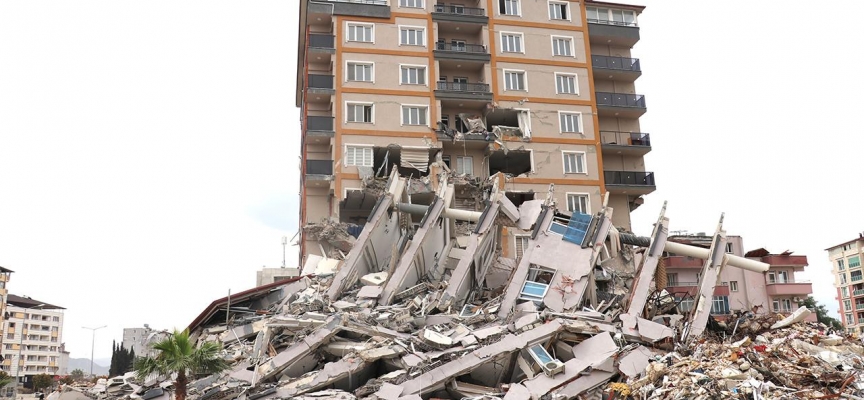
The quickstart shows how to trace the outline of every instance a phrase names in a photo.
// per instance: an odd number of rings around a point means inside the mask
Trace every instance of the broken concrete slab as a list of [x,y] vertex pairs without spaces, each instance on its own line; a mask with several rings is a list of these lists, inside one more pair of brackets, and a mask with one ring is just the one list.
[[365,275],[360,279],[361,283],[365,285],[374,286],[378,286],[383,285],[387,281],[388,273],[386,272],[376,272],[378,273],[373,273]]
[[619,370],[625,375],[632,378],[637,377],[644,373],[646,368],[649,364],[652,357],[654,357],[654,353],[644,346],[640,346],[619,359]]
[[382,293],[383,289],[381,286],[365,286],[360,289],[357,295],[358,298],[367,298],[376,299],[380,297]]

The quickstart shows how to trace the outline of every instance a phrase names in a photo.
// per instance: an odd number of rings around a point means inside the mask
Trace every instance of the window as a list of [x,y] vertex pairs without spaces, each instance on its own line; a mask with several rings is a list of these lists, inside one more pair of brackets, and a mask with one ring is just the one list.
[[546,366],[547,364],[557,360],[552,357],[548,352],[541,344],[530,346],[529,353],[536,363]]
[[564,2],[557,2],[549,1],[549,18],[552,20],[568,20],[570,19],[568,7],[568,3]]
[[354,166],[373,167],[373,147],[352,146],[348,145],[345,152],[344,161],[344,166]]
[[456,166],[455,170],[457,174],[463,174],[473,176],[473,158],[469,156],[456,156]]
[[694,299],[692,298],[688,298],[686,299],[681,299],[678,305],[679,312],[688,312],[692,310],[694,306]]
[[853,256],[848,259],[848,265],[850,269],[853,268],[860,267],[860,265],[861,265],[859,256]]
[[731,243],[726,243],[726,253],[733,253],[733,244]]
[[406,106],[402,105],[402,125],[427,125],[427,111],[428,107],[424,106]]
[[401,66],[401,71],[400,84],[426,85],[426,66]]
[[518,261],[522,257],[526,248],[528,247],[529,237],[528,235],[514,235],[515,245],[515,257]]
[[373,104],[357,103],[347,103],[347,122],[373,123]]
[[373,63],[368,63],[348,62],[347,67],[347,81],[369,82],[373,82],[374,79],[373,74]]
[[841,290],[843,299],[849,297],[849,288],[847,287],[842,287]]
[[668,273],[666,274],[667,282],[667,286],[676,286],[678,282],[678,274],[676,273]]
[[520,15],[520,0],[499,0],[499,13],[502,15],[511,15],[516,16]]
[[631,10],[613,9],[590,7],[586,8],[588,22],[593,23],[628,26],[637,26],[636,21],[636,16],[635,12]]
[[399,3],[400,7],[413,8],[424,8],[423,1],[424,0],[400,0]]
[[525,76],[524,71],[509,71],[505,70],[504,73],[505,86],[505,90],[514,91],[526,91]]
[[853,323],[854,325],[853,318],[853,314],[849,313],[847,313],[846,315],[845,313],[846,319],[846,324],[852,325]]
[[523,36],[519,33],[507,33],[501,32],[501,51],[504,52],[523,53],[522,40]]
[[558,94],[578,94],[578,90],[575,75],[561,74],[556,74],[556,88]]
[[560,133],[581,133],[581,113],[572,113],[560,112],[559,115]]
[[541,301],[545,295],[554,276],[554,271],[533,265],[529,269],[528,276],[520,294],[520,299],[536,301]]
[[847,278],[845,273],[841,273],[840,276],[841,284],[846,284],[847,282]]
[[733,292],[738,292],[738,282],[736,281],[730,281],[729,283],[730,291]]
[[843,271],[845,269],[844,260],[842,259],[838,260],[837,259],[838,269],[839,271]]
[[563,158],[564,169],[564,173],[586,173],[585,169],[585,153],[581,152],[562,152]]
[[15,336],[14,333],[8,333],[6,336],[7,339],[14,339]]
[[847,300],[849,299],[843,301],[844,306],[844,310],[848,311],[852,309],[851,304],[851,300]]
[[713,296],[712,301],[711,314],[729,314],[729,305],[728,296]]
[[572,57],[573,53],[572,38],[568,37],[562,37],[552,36],[553,56],[561,56]]
[[347,37],[349,42],[361,42],[372,43],[374,40],[373,32],[374,25],[370,24],[348,23],[347,26],[348,33]]
[[425,28],[419,27],[400,27],[400,45],[425,46]]
[[15,328],[16,325],[15,322],[9,322],[8,327],[11,328]]
[[566,193],[567,205],[567,210],[571,212],[578,212],[584,214],[590,214],[589,199],[588,194],[582,194]]
[[55,322],[59,322],[59,318],[58,316],[54,316],[53,318],[52,316],[52,320]]

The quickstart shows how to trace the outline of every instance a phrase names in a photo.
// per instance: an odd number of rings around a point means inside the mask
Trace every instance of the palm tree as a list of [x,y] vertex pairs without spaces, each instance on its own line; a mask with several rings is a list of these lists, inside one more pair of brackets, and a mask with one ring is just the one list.
[[220,372],[228,368],[227,362],[220,356],[221,344],[214,342],[205,342],[196,349],[189,338],[188,329],[181,332],[176,330],[169,337],[157,343],[152,348],[160,353],[154,357],[141,357],[135,360],[134,367],[138,380],[145,381],[150,375],[155,373],[165,377],[170,377],[176,374],[174,383],[176,400],[185,400],[189,376],[206,375]]

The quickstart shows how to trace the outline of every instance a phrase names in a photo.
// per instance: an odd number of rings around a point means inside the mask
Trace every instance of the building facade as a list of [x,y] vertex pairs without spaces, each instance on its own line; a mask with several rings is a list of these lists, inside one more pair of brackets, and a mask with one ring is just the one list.
[[[441,2],[434,0],[301,0],[296,102],[301,109],[301,224],[329,221],[363,224],[378,199],[362,189],[368,176],[386,177],[396,168],[402,176],[425,177],[431,172],[430,163],[443,163],[453,174],[476,183],[503,172],[499,184],[514,203],[544,197],[553,183],[555,200],[568,211],[590,214],[599,210],[607,192],[615,225],[630,230],[630,212],[642,203],[642,196],[655,190],[654,173],[646,171],[643,156],[651,150],[650,136],[641,130],[639,119],[646,111],[645,97],[636,93],[635,80],[641,75],[640,60],[631,57],[631,49],[639,39],[638,16],[644,7],[600,2],[545,0],[468,0]],[[304,237],[300,255],[323,253],[319,243]],[[456,196],[451,207],[475,209],[477,199]],[[518,235],[512,236],[510,246],[518,247]],[[411,201],[422,203],[421,195]]]
[[839,311],[844,325],[849,332],[855,332],[864,333],[864,278],[862,274],[861,262],[864,257],[864,233],[860,233],[858,238],[840,244],[827,249],[830,262],[832,263],[832,271],[835,277],[834,285],[837,291],[837,298],[839,305]]
[[136,356],[155,356],[152,345],[168,337],[168,332],[164,330],[155,330],[145,323],[143,328],[124,328],[122,344],[125,349],[134,350]]
[[26,387],[32,387],[32,377],[39,374],[59,375],[61,371],[61,366],[64,348],[62,338],[63,328],[64,308],[27,297],[8,294],[6,317],[3,325],[4,339],[2,350],[3,361],[2,370],[7,372],[11,376],[18,378],[18,382]]
[[[7,309],[8,288],[7,287],[9,281],[11,277],[11,273],[15,271],[0,267],[0,315],[6,315]],[[3,331],[0,331],[0,349],[4,348],[3,347],[5,335],[5,329],[6,327],[4,323],[2,327]]]
[[[769,270],[763,273],[727,266],[721,271],[719,282],[713,294],[711,313],[720,318],[733,312],[750,310],[756,313],[790,313],[799,308],[798,303],[812,294],[812,283],[795,277],[809,264],[805,255],[793,255],[788,252],[773,255],[763,248],[744,252],[743,239],[739,236],[730,235],[727,242],[726,253],[757,260],[769,264]],[[686,311],[692,309],[693,300],[691,296],[695,294],[705,260],[682,256],[668,255],[664,260],[666,274],[667,292],[681,300],[681,310]],[[702,234],[697,235],[671,236],[670,241],[706,247],[710,246],[713,237]],[[815,320],[815,314],[810,318]]]

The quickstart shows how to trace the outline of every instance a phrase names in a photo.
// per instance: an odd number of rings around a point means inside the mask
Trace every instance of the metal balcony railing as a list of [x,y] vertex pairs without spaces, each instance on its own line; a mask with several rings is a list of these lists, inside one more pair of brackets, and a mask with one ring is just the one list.
[[335,39],[334,35],[322,34],[309,34],[309,47],[331,49],[335,48]]
[[306,160],[306,174],[321,175],[333,175],[333,160]]
[[388,0],[328,0],[332,2],[349,3],[366,4],[375,5],[388,5]]
[[620,57],[597,55],[592,55],[592,67],[597,68],[634,72],[641,72],[641,69],[639,59],[635,58]]
[[307,116],[307,125],[306,129],[314,131],[334,131],[334,117],[318,116]]
[[653,172],[618,171],[604,171],[605,183],[608,185],[630,185],[651,186],[655,186],[655,182]]
[[853,290],[853,296],[859,296],[864,295],[864,289]]
[[308,79],[308,87],[315,89],[334,89],[334,80],[332,75],[325,75],[309,74]]
[[485,45],[471,44],[459,44],[449,43],[440,41],[436,43],[435,50],[459,52],[479,54],[488,54]]
[[613,20],[605,19],[587,18],[588,23],[608,25],[623,26],[637,27],[638,26],[636,22],[615,21]]
[[648,133],[630,132],[604,131],[600,131],[602,144],[611,144],[629,146],[641,146],[650,147],[650,137]]
[[645,99],[643,95],[637,94],[627,94],[603,92],[597,92],[596,94],[598,106],[612,106],[617,107],[640,108],[646,108]]
[[488,84],[480,83],[469,83],[447,82],[437,82],[437,90],[449,91],[466,92],[489,92],[490,88]]
[[809,280],[803,280],[789,279],[783,280],[777,279],[773,280],[773,281],[769,279],[767,282],[769,284],[796,284],[811,283],[811,281]]
[[861,310],[864,309],[864,303],[858,303],[855,305],[855,309],[857,310]]
[[480,16],[486,16],[485,9],[479,8],[466,7],[459,5],[450,5],[436,4],[433,12],[440,13],[461,15]]
[[860,275],[851,275],[850,277],[852,282],[862,281],[862,275],[858,274]]

